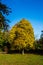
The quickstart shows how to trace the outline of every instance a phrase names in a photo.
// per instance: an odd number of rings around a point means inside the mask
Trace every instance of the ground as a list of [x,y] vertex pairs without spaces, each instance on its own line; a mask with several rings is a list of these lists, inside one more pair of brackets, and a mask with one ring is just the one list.
[[23,54],[25,55],[19,54],[0,54],[0,65],[43,65],[43,56],[39,55],[31,54]]

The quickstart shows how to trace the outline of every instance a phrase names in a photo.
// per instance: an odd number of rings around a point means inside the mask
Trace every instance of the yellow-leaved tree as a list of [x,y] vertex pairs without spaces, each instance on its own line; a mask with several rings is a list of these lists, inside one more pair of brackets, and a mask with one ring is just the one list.
[[9,43],[10,41],[12,48],[11,46],[12,49],[21,50],[21,48],[23,53],[24,53],[24,49],[28,49],[33,47],[34,39],[34,32],[31,24],[28,20],[22,19],[21,21],[14,25],[10,31],[9,40],[10,38]]

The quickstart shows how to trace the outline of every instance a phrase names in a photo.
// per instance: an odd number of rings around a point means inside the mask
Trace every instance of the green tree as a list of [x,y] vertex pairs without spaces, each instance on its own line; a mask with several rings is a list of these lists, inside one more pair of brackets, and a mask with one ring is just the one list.
[[5,16],[8,15],[9,15],[10,11],[11,13],[10,9],[11,8],[9,8],[4,4],[1,2],[0,3],[0,29],[3,30],[1,29],[7,30],[9,26],[8,24],[9,20],[8,19],[7,20]]
[[41,49],[41,45],[38,39],[36,41],[35,39],[34,46],[34,50],[40,50]]
[[35,40],[34,44],[34,48],[37,50],[43,50],[43,30],[40,32],[42,32],[40,36],[40,39]]
[[4,42],[3,43],[3,49],[7,54],[10,49],[10,44],[8,40],[9,38],[9,31],[5,32],[3,32],[3,38]]
[[10,44],[8,40],[9,36],[9,32],[5,32],[4,30],[4,32],[0,31],[0,49],[6,52],[7,54],[10,49]]
[[21,21],[14,25],[10,31],[9,40],[10,38],[9,42],[10,41],[12,48],[12,49],[16,49],[19,50],[17,49],[21,50],[22,49],[23,54],[24,52],[24,50],[25,48],[29,50],[29,46],[31,49],[33,47],[34,39],[34,34],[32,26],[28,20],[22,19]]
[[43,30],[40,32],[42,32],[39,40],[40,45],[40,49],[43,50]]
[[3,34],[0,30],[0,45],[1,47],[3,42],[4,42],[3,38]]
[[0,1],[0,46],[3,46],[3,43],[6,43],[8,40],[7,32],[2,32],[4,31],[8,31],[9,26],[9,22],[10,22],[7,18],[7,17],[11,11],[11,9],[4,4],[3,5],[2,1]]

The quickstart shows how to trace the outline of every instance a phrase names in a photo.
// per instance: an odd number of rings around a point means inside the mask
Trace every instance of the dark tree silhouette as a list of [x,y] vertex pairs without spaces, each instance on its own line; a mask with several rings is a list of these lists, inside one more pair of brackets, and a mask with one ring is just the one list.
[[5,16],[6,16],[7,14],[8,16],[11,11],[11,9],[6,6],[6,5],[1,2],[0,3],[0,29],[2,30],[4,30],[2,29],[7,30],[9,26],[8,22],[9,22],[8,18],[7,20]]
[[43,30],[40,32],[42,32],[39,40],[41,46],[41,50],[43,50]]

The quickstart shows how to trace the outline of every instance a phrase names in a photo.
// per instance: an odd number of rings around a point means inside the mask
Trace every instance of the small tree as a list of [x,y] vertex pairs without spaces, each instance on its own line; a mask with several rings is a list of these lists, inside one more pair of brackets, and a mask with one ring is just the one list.
[[43,31],[40,32],[42,32],[39,40],[37,40],[39,39],[35,40],[34,47],[36,50],[43,50]]
[[43,30],[40,32],[42,32],[40,37],[39,42],[41,46],[41,50],[43,50]]

